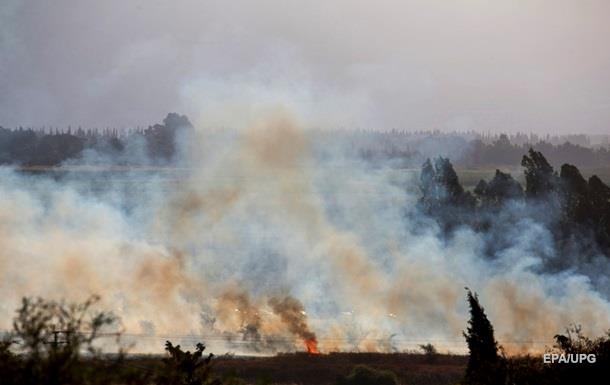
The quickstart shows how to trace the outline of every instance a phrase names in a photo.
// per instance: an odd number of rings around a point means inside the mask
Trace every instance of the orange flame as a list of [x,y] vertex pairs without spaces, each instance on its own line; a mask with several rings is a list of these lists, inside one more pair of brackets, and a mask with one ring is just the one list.
[[310,354],[320,354],[320,353],[317,346],[317,340],[315,339],[306,339],[304,340],[307,350],[307,352]]

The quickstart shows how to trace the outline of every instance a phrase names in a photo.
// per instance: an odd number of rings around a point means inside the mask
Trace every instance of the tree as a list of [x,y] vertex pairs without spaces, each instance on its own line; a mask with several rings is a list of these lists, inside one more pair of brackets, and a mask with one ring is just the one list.
[[521,186],[510,174],[501,172],[500,170],[496,170],[494,178],[488,183],[482,180],[478,183],[474,190],[475,195],[479,198],[484,206],[499,207],[509,200],[518,200],[522,199],[524,194]]
[[502,384],[504,378],[503,361],[498,354],[498,345],[494,337],[494,330],[483,309],[479,302],[477,295],[472,293],[467,287],[467,298],[470,309],[470,316],[469,325],[466,332],[463,333],[467,343],[469,351],[469,356],[465,378],[465,383],[475,385],[489,385]]
[[590,206],[595,209],[591,211],[592,215],[592,220],[594,224],[595,228],[596,239],[598,243],[605,251],[606,255],[610,255],[610,187],[603,183],[600,178],[595,175],[588,179]]
[[[79,359],[84,352],[88,353],[91,357],[101,353],[95,344],[101,332],[105,330],[112,330],[118,341],[120,333],[116,332],[118,325],[118,318],[111,313],[94,309],[99,300],[98,296],[93,296],[81,303],[67,303],[63,301],[46,300],[41,298],[23,298],[22,303],[13,322],[13,330],[9,339],[17,342],[14,348],[18,354],[18,360],[13,368],[20,380],[14,383],[31,384],[47,384],[51,385],[82,382],[80,377],[81,373],[77,369]],[[8,354],[5,342],[4,354]]]
[[530,147],[528,154],[523,156],[521,164],[525,168],[526,188],[526,194],[528,198],[532,198],[543,199],[548,197],[551,193],[555,191],[558,184],[558,178],[553,169],[541,152],[536,151]]
[[[595,355],[595,363],[588,363],[580,365],[554,365],[553,369],[556,373],[557,383],[562,384],[571,384],[578,383],[589,384],[606,383],[610,375],[610,331],[604,336],[592,339],[584,335],[580,325],[572,325],[566,329],[566,334],[559,334],[554,337],[556,342],[552,351],[554,353],[562,354],[585,355]],[[601,379],[605,379],[605,382],[600,382]]]
[[11,351],[11,347],[15,342],[8,336],[0,340],[0,377],[5,385],[17,385],[21,379],[20,376],[20,362],[18,356]]
[[171,112],[173,113],[168,113],[168,115],[164,118],[163,122],[164,126],[171,130],[186,129],[192,129],[193,127],[190,121],[187,116]]
[[471,193],[464,190],[454,169],[449,159],[441,157],[437,157],[432,164],[429,158],[423,165],[420,177],[420,188],[422,192],[422,197],[420,200],[420,207],[428,214],[435,218],[446,232],[462,224],[468,224],[470,219],[468,216],[473,210],[476,202]]
[[434,165],[428,158],[424,164],[420,176],[420,186],[423,196],[424,201],[431,206],[452,203],[456,204],[463,203],[467,199],[466,195],[452,164],[447,158],[439,157],[434,160]]
[[194,128],[186,116],[175,113],[169,113],[163,121],[163,124],[156,124],[148,128],[145,132],[145,136],[148,148],[148,153],[151,158],[165,162],[173,159],[176,154],[176,139],[180,131],[189,130]]
[[592,209],[588,183],[581,174],[577,167],[569,164],[565,164],[561,166],[560,178],[562,183],[563,191],[562,200],[564,217],[568,220],[583,224],[588,221],[592,216]]
[[425,344],[420,344],[419,347],[420,349],[426,357],[426,360],[431,363],[435,361],[437,361],[436,360],[438,356],[438,352],[436,348],[433,344],[429,343]]

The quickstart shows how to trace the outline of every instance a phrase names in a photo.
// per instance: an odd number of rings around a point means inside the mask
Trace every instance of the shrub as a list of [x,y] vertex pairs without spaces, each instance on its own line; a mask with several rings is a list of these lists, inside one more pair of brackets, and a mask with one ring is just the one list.
[[353,368],[349,375],[339,378],[337,382],[338,385],[397,385],[398,381],[395,374],[393,372],[386,370],[378,370],[365,365],[358,365]]
[[214,385],[219,385],[220,381],[211,377],[211,361],[214,354],[209,354],[206,358],[202,358],[205,348],[204,344],[197,343],[195,352],[185,351],[181,350],[180,345],[174,346],[170,341],[166,341],[165,347],[168,357],[164,359],[164,369],[158,378],[157,382],[161,385],[201,385],[205,384]]
[[[13,322],[13,329],[5,341],[0,344],[0,378],[9,380],[14,384],[26,384],[49,385],[72,383],[84,383],[82,365],[78,366],[79,358],[85,352],[91,357],[101,354],[95,343],[102,331],[109,327],[115,330],[118,325],[118,318],[111,313],[93,309],[100,298],[94,295],[82,303],[71,303],[41,299],[24,298]],[[114,334],[119,338],[121,333]]]

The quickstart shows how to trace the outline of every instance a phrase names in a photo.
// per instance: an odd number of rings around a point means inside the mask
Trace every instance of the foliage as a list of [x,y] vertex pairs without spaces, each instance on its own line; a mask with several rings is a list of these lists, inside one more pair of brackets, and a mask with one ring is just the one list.
[[338,377],[337,385],[397,385],[398,381],[395,374],[393,372],[386,370],[378,370],[365,365],[356,365],[347,376]]
[[446,158],[438,157],[432,163],[429,159],[423,164],[420,176],[420,187],[422,192],[422,196],[419,203],[420,207],[428,214],[438,219],[440,224],[445,232],[450,231],[462,222],[465,217],[464,213],[473,209],[475,204],[475,200],[471,193],[464,190],[460,183],[457,175],[450,161]]
[[470,309],[470,316],[469,325],[466,332],[463,333],[466,340],[469,351],[469,358],[465,378],[465,383],[469,384],[494,385],[503,383],[504,371],[504,364],[503,360],[498,353],[498,345],[495,339],[493,328],[478,300],[478,296],[467,289],[467,297]]
[[[119,319],[110,313],[93,309],[100,299],[95,295],[81,303],[69,303],[38,298],[24,298],[13,323],[13,329],[5,341],[0,344],[0,378],[11,378],[14,384],[64,384],[82,381],[83,372],[77,363],[84,353],[90,360],[102,353],[96,343],[100,333],[110,328],[116,332]],[[120,333],[115,334],[118,342]]]
[[[119,319],[111,313],[97,309],[100,297],[92,296],[82,303],[73,303],[35,298],[24,298],[13,321],[13,330],[0,341],[0,384],[5,385],[56,385],[79,384],[87,385],[108,384],[122,384],[147,385],[154,383],[172,385],[220,385],[220,381],[212,376],[212,353],[203,358],[204,344],[198,343],[194,352],[182,351],[179,345],[175,346],[170,342],[166,342],[165,349],[168,355],[162,362],[162,366],[157,365],[155,360],[152,366],[140,366],[127,359],[120,348],[118,354],[108,355],[102,352],[100,337],[114,337],[116,344],[120,347]],[[226,379],[225,383],[240,384],[240,380],[234,376]],[[106,343],[105,348],[109,348],[110,344]]]
[[541,153],[530,148],[528,155],[524,155],[520,164],[526,169],[524,170],[526,181],[526,195],[531,198],[546,198],[550,194],[555,191],[558,184],[558,178],[552,167]]
[[17,384],[17,380],[20,374],[19,369],[20,363],[18,357],[10,350],[11,346],[15,343],[8,337],[0,341],[0,377],[4,382],[3,383],[7,385]]
[[560,258],[544,261],[556,268],[572,267],[572,259],[594,258],[601,253],[610,257],[610,188],[596,176],[585,179],[575,165],[563,164],[559,176],[541,152],[530,149],[522,160],[526,182],[524,189],[510,174],[496,170],[495,176],[489,181],[481,180],[474,189],[474,196],[462,187],[450,161],[446,159],[427,160],[422,167],[420,177],[420,187],[422,194],[419,205],[421,211],[436,220],[446,237],[452,235],[454,229],[465,226],[477,231],[485,232],[486,253],[491,256],[513,242],[511,222],[518,221],[524,223],[528,220],[544,225],[551,233],[553,246]]
[[467,333],[464,333],[468,344],[470,354],[463,385],[475,384],[488,385],[503,384],[526,385],[569,385],[581,383],[586,384],[602,384],[610,375],[610,331],[607,336],[592,339],[583,335],[580,326],[573,325],[566,330],[566,334],[555,335],[555,344],[548,354],[596,355],[596,363],[587,362],[566,364],[558,363],[545,364],[542,357],[526,356],[505,357],[498,354],[498,346],[493,336],[493,327],[487,318],[480,304],[476,295],[468,291],[468,298],[471,316]]
[[[186,116],[173,113],[169,113],[161,124],[156,124],[144,129],[137,129],[122,133],[115,129],[90,129],[86,130],[79,128],[73,131],[70,126],[67,130],[49,129],[36,130],[20,128],[15,130],[11,130],[0,127],[0,164],[14,164],[26,166],[56,166],[67,160],[73,161],[82,157],[86,151],[93,151],[98,155],[113,163],[131,162],[166,163],[174,160],[176,153],[176,139],[180,132],[192,130],[192,125]],[[142,144],[147,159],[140,159],[137,155]]]
[[610,339],[603,337],[592,339],[586,336],[582,332],[582,327],[579,325],[571,325],[566,330],[565,334],[561,334],[555,335],[555,349],[561,353],[576,354],[584,353],[585,354],[596,354],[602,357],[608,356],[610,352]]
[[483,180],[478,183],[474,190],[474,194],[480,201],[482,205],[495,208],[500,208],[507,202],[511,200],[518,200],[523,198],[524,194],[523,188],[521,186],[510,174],[501,172],[500,170],[496,170],[495,176],[489,183]]
[[559,334],[555,336],[555,345],[552,352],[563,354],[594,354],[596,358],[596,363],[570,364],[559,364],[552,367],[555,373],[554,377],[557,378],[557,383],[562,384],[583,383],[590,384],[601,383],[600,380],[610,378],[610,331],[604,336],[593,339],[586,336],[582,333],[582,329],[580,325],[572,325],[566,329],[565,334]]
[[419,347],[425,355],[435,355],[438,353],[435,347],[430,343],[426,344],[420,344]]
[[180,345],[174,346],[170,341],[166,341],[165,347],[168,357],[164,359],[164,369],[159,376],[157,382],[161,385],[198,385],[209,384],[211,385],[220,384],[220,380],[211,378],[211,361],[214,354],[210,354],[205,358],[203,358],[203,353],[205,349],[204,345],[200,343],[196,344],[196,349],[193,353],[181,350]]
[[[468,150],[461,159],[456,159],[461,166],[471,167],[506,166],[514,166],[519,164],[522,159],[522,154],[530,148],[540,153],[544,153],[551,164],[559,164],[563,162],[580,164],[584,167],[604,167],[610,163],[610,149],[606,146],[593,148],[585,143],[572,143],[564,139],[555,138],[555,143],[551,143],[551,138],[544,139],[540,138],[530,138],[518,140],[520,144],[513,143],[506,135],[502,134],[497,140],[486,143],[479,139],[472,140]],[[586,142],[586,140],[579,140],[575,138],[568,139],[577,142]]]
[[428,344],[420,344],[419,347],[425,356],[428,363],[433,363],[437,361],[438,356],[438,352],[435,346],[430,343],[426,343]]

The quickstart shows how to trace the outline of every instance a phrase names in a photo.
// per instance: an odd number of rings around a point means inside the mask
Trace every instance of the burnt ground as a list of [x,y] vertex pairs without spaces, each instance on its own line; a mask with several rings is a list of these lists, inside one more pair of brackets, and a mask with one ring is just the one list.
[[462,380],[468,356],[442,355],[427,356],[422,354],[404,353],[336,353],[316,355],[311,355],[304,353],[295,354],[282,354],[270,357],[236,357],[226,356],[216,357],[214,361],[214,369],[215,373],[225,378],[233,377],[241,379],[248,383],[257,384],[334,384],[339,376],[348,374],[355,365],[364,365],[378,369],[389,370],[395,373],[401,384],[416,385],[428,385],[455,384]]

